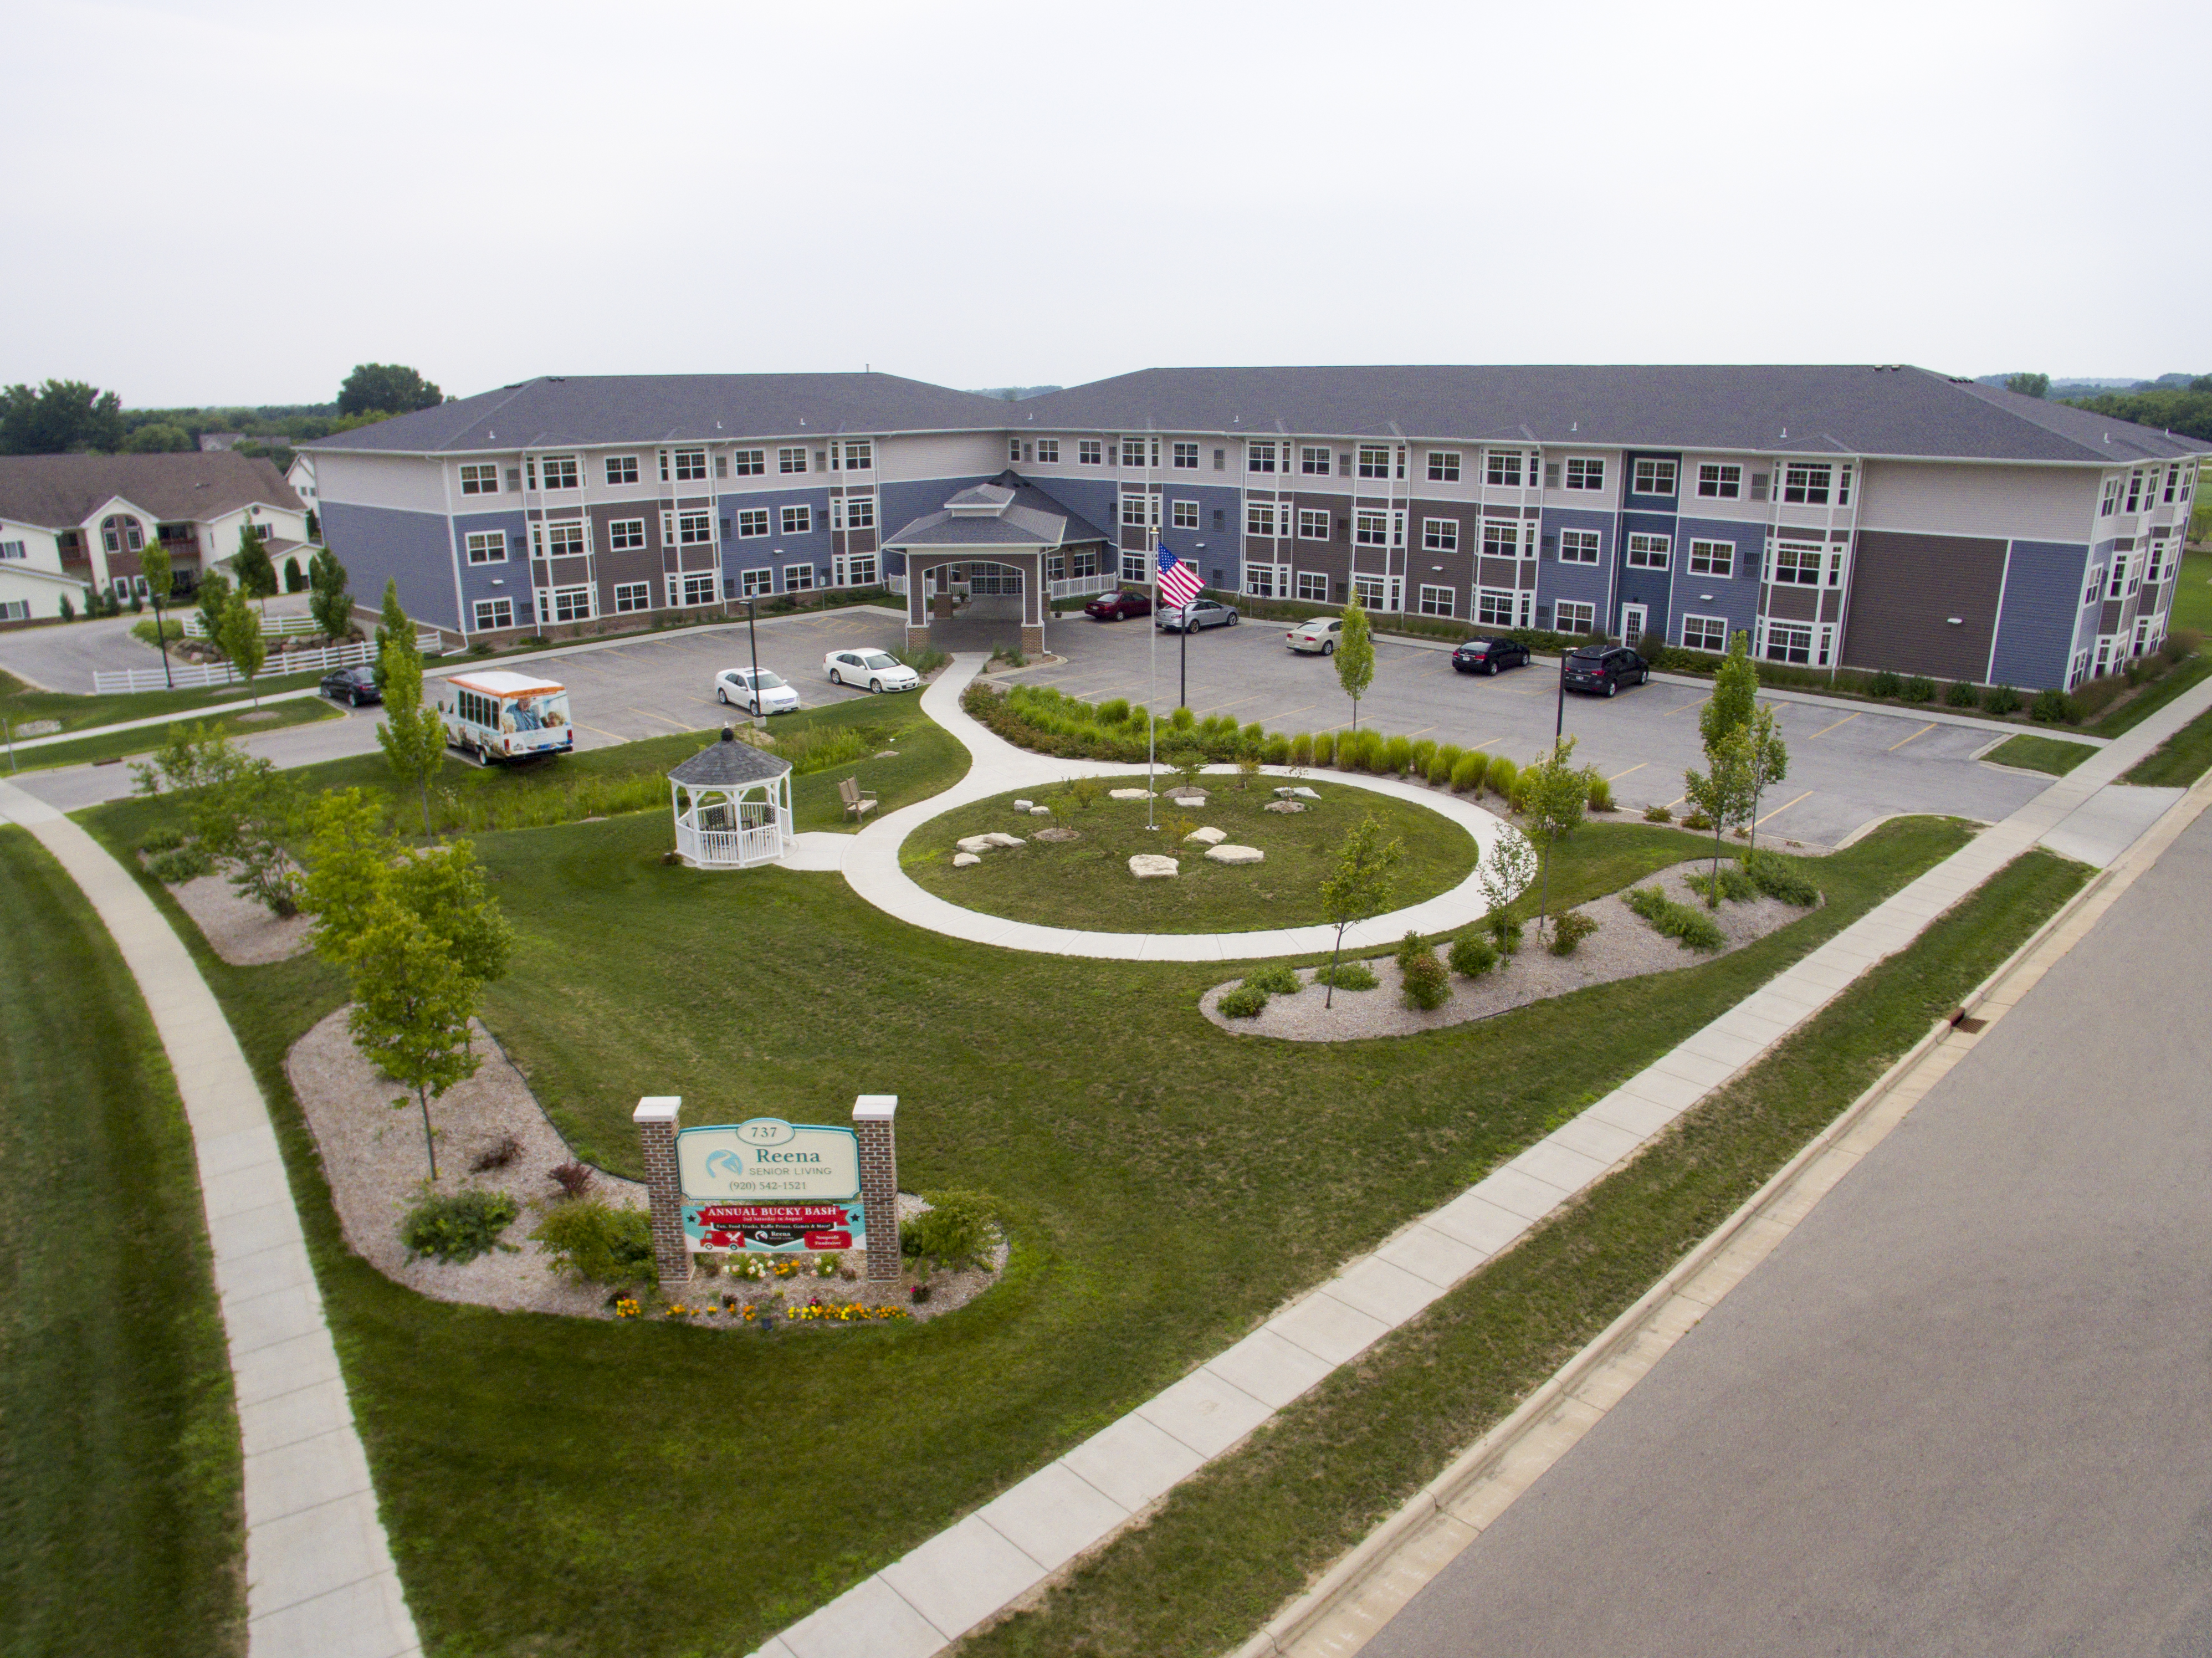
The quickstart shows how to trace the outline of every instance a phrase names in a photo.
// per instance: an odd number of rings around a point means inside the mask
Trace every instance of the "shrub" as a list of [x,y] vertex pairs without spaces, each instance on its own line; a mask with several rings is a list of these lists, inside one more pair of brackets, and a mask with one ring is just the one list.
[[1456,938],[1449,950],[1449,966],[1453,972],[1468,978],[1478,977],[1493,969],[1497,965],[1498,955],[1496,948],[1489,940],[1470,934]]
[[1410,744],[1410,757],[1407,773],[1409,777],[1426,778],[1437,754],[1438,745],[1434,740],[1425,738]]
[[520,1216],[520,1206],[511,1195],[473,1189],[453,1194],[434,1194],[426,1197],[407,1213],[400,1225],[400,1238],[409,1249],[410,1260],[430,1258],[450,1262],[466,1262],[496,1249],[513,1253],[517,1246],[501,1244],[498,1236]]
[[1379,985],[1380,980],[1364,963],[1358,962],[1341,962],[1332,969],[1325,966],[1317,974],[1313,982],[1316,985],[1349,991],[1364,991],[1374,989]]
[[1243,987],[1258,990],[1268,995],[1297,993],[1303,988],[1303,982],[1295,969],[1285,964],[1271,964],[1247,975],[1241,982]]
[[1663,936],[1673,938],[1692,949],[1705,951],[1718,950],[1725,943],[1724,934],[1708,914],[1668,899],[1658,887],[1632,889],[1622,895],[1625,904]]
[[1933,679],[1925,676],[1915,675],[1905,680],[1899,695],[1905,702],[1916,705],[1931,703],[1936,696],[1936,689]]
[[1981,698],[1977,689],[1971,682],[1954,681],[1946,688],[1943,699],[1948,706],[1962,708],[1977,707]]
[[1222,996],[1218,1005],[1218,1011],[1225,1017],[1235,1018],[1255,1017],[1263,1011],[1269,999],[1268,992],[1246,985],[1229,991]]
[[[1719,871],[1718,884],[1721,897],[1730,902],[1750,902],[1759,896],[1759,890],[1750,872],[1735,865],[1729,865]],[[1686,882],[1692,890],[1710,900],[1714,882],[1710,875],[1692,874],[1686,877]]]
[[1588,774],[1587,809],[1593,812],[1611,812],[1614,805],[1608,780],[1593,769]]
[[1172,714],[1169,722],[1171,728],[1178,732],[1187,732],[1192,731],[1195,724],[1195,714],[1188,706],[1179,706]]
[[1255,721],[1243,726],[1241,737],[1245,744],[1256,749],[1267,741],[1267,734],[1262,723]]
[[2068,701],[2068,713],[2063,716],[2069,723],[2076,723],[2100,714],[2122,695],[2128,687],[2128,683],[2122,676],[2108,675],[2090,680],[2077,689]]
[[175,849],[185,844],[188,836],[181,828],[172,825],[159,829],[139,841],[137,850],[143,854],[150,855]]
[[2007,715],[2018,710],[2021,706],[2021,701],[2017,691],[2008,684],[1999,683],[1990,687],[1981,695],[1981,708],[1984,712],[1996,715]]
[[1665,823],[1673,822],[1673,815],[1670,808],[1664,805],[1655,804],[1647,806],[1643,812],[1644,820],[1650,823]]
[[619,1284],[650,1280],[655,1274],[649,1217],[644,1210],[612,1207],[601,1199],[586,1197],[553,1206],[530,1235],[546,1246],[555,1269],[579,1280]]
[[1557,916],[1553,922],[1553,932],[1548,947],[1553,955],[1562,957],[1572,955],[1583,941],[1601,925],[1580,910],[1571,910]]
[[1431,952],[1418,932],[1409,930],[1403,936],[1395,953],[1395,963],[1402,973],[1420,956]]
[[1463,756],[1463,751],[1457,744],[1445,744],[1436,747],[1425,768],[1425,780],[1433,786],[1443,786],[1449,784],[1454,769]]
[[902,1251],[953,1269],[981,1261],[1000,1240],[997,1200],[982,1193],[968,1190],[945,1190],[922,1194],[931,1208],[902,1229]]
[[[1379,770],[1386,774],[1401,776],[1413,765],[1413,745],[1410,739],[1401,736],[1389,737],[1381,745]],[[1370,764],[1370,769],[1378,768]]]
[[1702,811],[1693,810],[1686,813],[1680,823],[1684,829],[1695,831],[1706,831],[1712,828],[1711,819]]
[[1291,763],[1291,741],[1281,732],[1268,734],[1259,751],[1263,763],[1279,767]]
[[1443,1005],[1450,997],[1449,978],[1443,963],[1430,950],[1425,948],[1409,962],[1401,962],[1401,981],[1405,1005],[1425,1011],[1432,1011]]
[[1480,789],[1490,762],[1486,756],[1478,751],[1464,754],[1454,764],[1449,776],[1449,787],[1455,793],[1466,793]]
[[516,1137],[510,1133],[503,1136],[497,1141],[477,1154],[471,1162],[471,1172],[481,1174],[508,1166],[520,1155],[523,1148]]
[[1519,779],[1519,768],[1507,757],[1501,756],[1491,758],[1486,768],[1484,779],[1485,786],[1492,794],[1510,803]]
[[1866,685],[1866,694],[1869,696],[1886,700],[1896,697],[1903,688],[1903,682],[1899,675],[1888,670],[1881,670],[1872,675]]
[[2065,693],[2055,688],[2047,688],[2038,692],[2030,708],[2031,717],[2035,722],[2049,725],[2063,723],[2078,723],[2080,715]]
[[1497,910],[1485,919],[1491,931],[1494,945],[1500,957],[1510,957],[1516,953],[1521,944],[1522,932],[1522,923],[1504,910]]
[[1130,705],[1126,698],[1115,697],[1098,706],[1097,719],[1100,724],[1118,726],[1127,722],[1130,714]]
[[1333,765],[1335,744],[1334,734],[1328,731],[1313,735],[1311,742],[1311,765],[1316,768],[1324,768]]
[[1369,731],[1360,733],[1359,766],[1370,774],[1382,774],[1400,769],[1391,763],[1391,748],[1393,744],[1403,744],[1409,754],[1410,744],[1402,738],[1386,739],[1378,732]]
[[197,845],[187,845],[159,853],[147,859],[146,866],[149,874],[164,885],[177,885],[209,873],[213,866],[213,860],[204,850]]
[[1647,630],[1634,641],[1634,647],[1655,672],[1667,666],[1673,652],[1663,634],[1655,630]]
[[560,1186],[564,1195],[570,1199],[582,1198],[593,1184],[596,1171],[590,1166],[574,1159],[553,1167],[548,1172],[548,1177]]
[[1310,733],[1300,732],[1290,738],[1287,764],[1294,768],[1310,768],[1314,762],[1316,740]]
[[2169,662],[2178,663],[2199,653],[2203,641],[2201,634],[2194,629],[2175,629],[2168,635],[2161,648],[2162,653]]
[[1746,861],[1749,876],[1760,891],[1796,908],[1809,908],[1819,902],[1820,890],[1797,861],[1775,853],[1765,852],[1753,853]]

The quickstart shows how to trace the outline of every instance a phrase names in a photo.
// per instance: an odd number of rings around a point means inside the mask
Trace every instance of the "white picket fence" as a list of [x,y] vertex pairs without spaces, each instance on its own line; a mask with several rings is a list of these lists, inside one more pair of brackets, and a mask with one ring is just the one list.
[[[264,638],[322,632],[320,625],[312,616],[288,614],[262,618],[262,631]],[[185,636],[198,639],[210,637],[204,614],[197,609],[187,609],[183,612],[182,625]]]
[[[172,664],[167,678],[161,669],[98,670],[94,674],[95,695],[120,694],[162,689],[173,683],[176,689],[204,689],[244,683],[244,680],[228,662],[201,665]],[[258,678],[265,679],[307,672],[325,673],[338,668],[365,665],[374,659],[374,644],[365,640],[315,651],[270,655]],[[441,656],[446,648],[441,636],[434,632],[419,632],[415,643],[423,656]]]

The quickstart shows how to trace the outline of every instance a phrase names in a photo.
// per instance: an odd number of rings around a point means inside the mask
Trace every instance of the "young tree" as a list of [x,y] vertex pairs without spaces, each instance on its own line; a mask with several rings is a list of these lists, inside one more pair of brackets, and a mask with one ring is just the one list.
[[241,527],[237,551],[231,562],[240,592],[261,602],[262,613],[265,617],[265,599],[279,591],[276,573],[264,544],[256,526],[249,523]]
[[1537,853],[1527,837],[1509,826],[1502,826],[1476,872],[1478,883],[1487,906],[1487,923],[1503,953],[1510,953],[1510,946],[1518,926],[1510,917],[1510,907],[1536,878]]
[[432,833],[428,799],[428,784],[443,762],[446,738],[442,716],[437,708],[424,702],[422,660],[407,629],[387,636],[379,658],[385,716],[375,734],[399,784],[419,789],[425,837]]
[[1548,889],[1549,861],[1554,844],[1571,835],[1584,821],[1589,787],[1589,771],[1571,764],[1577,738],[1569,735],[1559,738],[1547,756],[1526,768],[1521,775],[1526,802],[1523,816],[1528,835],[1540,847],[1542,884],[1540,899],[1539,936],[1543,936],[1548,923]]
[[206,569],[200,577],[195,599],[205,635],[211,641],[216,640],[222,616],[228,605],[231,592],[229,580],[219,569]]
[[1333,1005],[1334,977],[1340,957],[1343,935],[1348,926],[1383,912],[1390,904],[1393,889],[1390,872],[1404,853],[1401,841],[1382,841],[1380,825],[1369,815],[1349,832],[1339,850],[1336,870],[1321,885],[1323,910],[1337,929],[1330,970],[1331,981],[1324,1006]]
[[[353,1006],[349,1023],[358,1047],[385,1074],[410,1090],[422,1115],[430,1181],[437,1179],[430,1102],[474,1073],[482,1061],[471,1044],[470,1023],[482,984],[465,972],[433,932],[387,893],[373,901],[350,957]],[[404,1096],[392,1103],[402,1109],[410,1101]]]
[[298,876],[283,845],[299,815],[297,784],[267,759],[250,756],[206,725],[170,726],[166,743],[149,762],[131,766],[137,793],[149,796],[169,793],[179,797],[191,837],[210,857],[228,862],[232,887],[283,917],[296,913],[299,896]]
[[1755,853],[1759,799],[1766,786],[1784,780],[1787,774],[1788,750],[1778,733],[1777,718],[1771,707],[1759,707],[1743,732],[1748,744],[1751,793],[1749,832],[1751,849]]
[[1700,732],[1709,755],[1714,744],[1729,732],[1742,728],[1750,721],[1756,706],[1757,670],[1748,653],[1750,636],[1744,631],[1734,633],[1727,654],[1716,673],[1712,694],[1699,713]]
[[385,689],[385,653],[388,643],[394,639],[403,639],[410,650],[413,647],[415,631],[400,603],[395,578],[388,578],[379,620],[374,631],[374,674],[380,693]]
[[234,669],[244,678],[258,709],[258,695],[253,683],[265,660],[266,647],[262,633],[262,623],[241,590],[233,590],[228,595],[216,629],[216,641]]
[[336,556],[326,545],[314,555],[309,565],[310,610],[321,631],[334,642],[345,638],[351,629],[352,602],[346,570]]
[[1355,587],[1342,613],[1343,625],[1334,659],[1340,685],[1352,704],[1352,730],[1358,731],[1358,703],[1374,680],[1375,656],[1370,629]]
[[174,584],[171,557],[158,538],[147,542],[140,552],[141,568],[155,613],[156,642],[164,665],[165,685],[173,689],[173,682],[162,617],[164,602],[170,597]]
[[301,888],[300,908],[315,918],[313,943],[318,954],[336,965],[348,966],[368,929],[372,908],[390,890],[392,872],[401,855],[400,844],[384,830],[384,806],[367,791],[357,787],[330,792],[319,797],[308,808],[306,851],[308,870]]
[[1686,793],[1692,805],[1710,817],[1714,836],[1711,877],[1707,893],[1708,908],[1717,909],[1720,897],[1718,871],[1723,833],[1731,825],[1746,821],[1752,810],[1753,740],[1747,732],[1738,728],[1707,747],[1709,771],[1685,770]]

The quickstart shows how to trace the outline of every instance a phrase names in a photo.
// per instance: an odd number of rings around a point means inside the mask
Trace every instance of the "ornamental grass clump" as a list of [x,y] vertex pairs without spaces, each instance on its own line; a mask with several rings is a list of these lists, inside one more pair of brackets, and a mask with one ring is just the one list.
[[1450,784],[1455,768],[1463,758],[1464,752],[1457,744],[1443,744],[1436,748],[1425,768],[1425,777],[1431,786],[1444,786]]
[[1721,897],[1732,902],[1750,902],[1760,895],[1751,874],[1741,866],[1733,864],[1720,869],[1717,877],[1706,874],[1692,874],[1686,877],[1686,884],[1711,903],[1716,883]]
[[1289,741],[1286,764],[1294,768],[1304,768],[1315,764],[1315,738],[1310,733],[1300,732],[1291,738]]
[[1314,735],[1311,740],[1311,764],[1317,768],[1334,765],[1336,744],[1334,732],[1322,732]]
[[1727,942],[1718,925],[1706,912],[1669,900],[1657,887],[1632,889],[1622,895],[1624,903],[1662,935],[1675,938],[1688,948],[1702,951],[1719,950]]
[[1506,756],[1499,756],[1490,760],[1484,774],[1483,783],[1489,793],[1510,805],[1520,774],[1519,768]]
[[1411,740],[1402,736],[1392,736],[1382,744],[1380,771],[1385,774],[1403,775],[1414,763],[1414,746]]
[[1472,793],[1481,787],[1490,763],[1488,756],[1480,750],[1462,754],[1454,763],[1449,775],[1449,785],[1455,793]]

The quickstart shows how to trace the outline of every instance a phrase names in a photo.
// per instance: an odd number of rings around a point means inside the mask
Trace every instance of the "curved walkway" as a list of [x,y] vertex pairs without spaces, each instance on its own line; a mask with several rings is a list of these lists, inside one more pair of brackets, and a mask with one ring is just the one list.
[[[854,835],[803,834],[787,868],[838,868],[859,895],[884,912],[928,931],[975,943],[1045,953],[1121,960],[1231,961],[1323,951],[1336,943],[1335,928],[1328,925],[1207,934],[1141,934],[1057,928],[1007,920],[960,907],[925,890],[906,874],[899,859],[903,841],[919,827],[957,807],[1020,788],[1045,789],[1073,776],[1127,775],[1131,765],[1040,756],[1012,746],[964,713],[959,699],[985,665],[981,654],[963,654],[927,689],[921,706],[969,750],[974,762],[964,779],[947,791],[896,811]],[[1474,874],[1436,898],[1352,926],[1343,935],[1346,947],[1362,950],[1390,945],[1408,931],[1439,933],[1469,925],[1489,913]],[[1486,856],[1499,832],[1514,832],[1498,817],[1463,799],[1393,779],[1330,777],[1330,782],[1418,803],[1466,830]],[[1294,777],[1284,768],[1266,767],[1267,776]],[[1209,772],[1232,773],[1233,767],[1215,766]]]

